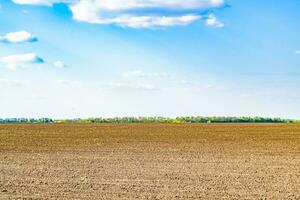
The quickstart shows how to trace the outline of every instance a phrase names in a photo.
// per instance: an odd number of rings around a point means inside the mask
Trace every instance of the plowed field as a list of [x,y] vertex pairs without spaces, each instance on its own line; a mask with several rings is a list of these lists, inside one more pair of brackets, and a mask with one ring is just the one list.
[[300,199],[300,125],[294,124],[188,124],[179,125],[159,124],[57,124],[41,125],[25,124],[21,125],[0,125],[0,199],[223,199]]

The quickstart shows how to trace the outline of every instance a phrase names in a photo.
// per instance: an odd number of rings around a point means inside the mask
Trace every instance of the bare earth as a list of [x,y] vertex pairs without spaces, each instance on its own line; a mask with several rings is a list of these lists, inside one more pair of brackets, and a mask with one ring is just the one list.
[[292,124],[226,124],[180,125],[136,124],[131,125],[85,124],[66,124],[28,125],[0,125],[0,199],[300,199],[300,125]]

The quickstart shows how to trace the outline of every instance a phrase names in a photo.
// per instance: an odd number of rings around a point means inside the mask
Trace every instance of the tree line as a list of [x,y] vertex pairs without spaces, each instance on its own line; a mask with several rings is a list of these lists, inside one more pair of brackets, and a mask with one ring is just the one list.
[[54,121],[53,119],[47,118],[41,118],[37,119],[33,118],[9,118],[1,119],[0,117],[0,123],[53,123]]
[[57,120],[54,122],[61,123],[169,123],[173,124],[188,123],[291,123],[295,121],[291,120],[290,120],[278,118],[274,118],[252,117],[203,117],[200,116],[196,117],[179,117],[175,118],[155,117],[125,117],[103,118],[97,118],[79,119]]
[[172,124],[191,123],[291,123],[300,122],[300,121],[292,120],[277,118],[251,117],[203,117],[200,116],[196,117],[179,117],[175,118],[157,117],[125,117],[103,118],[95,118],[79,119],[81,118],[73,119],[66,119],[60,120],[48,118],[42,118],[38,119],[30,118],[31,119],[25,118],[12,118],[0,119],[0,123],[115,123],[113,124],[122,123],[168,123]]

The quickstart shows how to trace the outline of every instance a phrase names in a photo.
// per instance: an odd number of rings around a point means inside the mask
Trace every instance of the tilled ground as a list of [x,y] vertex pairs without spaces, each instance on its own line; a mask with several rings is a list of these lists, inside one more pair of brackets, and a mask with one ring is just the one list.
[[151,124],[115,125],[101,124],[97,125],[87,124],[64,124],[32,125],[0,125],[0,199],[300,199],[300,125],[292,124],[216,124],[194,125],[166,125]]

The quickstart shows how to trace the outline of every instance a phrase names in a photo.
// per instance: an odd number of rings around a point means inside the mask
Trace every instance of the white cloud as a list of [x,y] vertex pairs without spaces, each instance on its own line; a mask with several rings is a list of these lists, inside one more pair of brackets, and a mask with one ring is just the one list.
[[13,2],[17,4],[28,5],[34,5],[47,6],[51,6],[56,3],[73,3],[78,1],[76,0],[12,0]]
[[57,68],[63,68],[67,67],[67,65],[61,61],[57,61],[53,63],[53,66]]
[[112,18],[104,20],[100,20],[95,23],[102,24],[114,24],[118,25],[122,27],[139,28],[164,27],[173,26],[182,26],[187,25],[201,18],[201,16],[195,15],[186,15],[173,17],[161,16],[163,17],[151,16],[129,16],[125,15],[127,16],[122,16],[114,18]]
[[[102,24],[115,24],[123,27],[142,28],[156,27],[177,26],[187,25],[200,19],[201,15],[193,13],[197,10],[201,10],[215,8],[224,5],[224,0],[184,0],[186,1],[178,0],[126,0],[86,0],[84,1],[80,1],[70,6],[75,20],[91,23]],[[161,14],[163,10],[168,11],[169,15]],[[151,10],[148,15],[144,10]],[[184,14],[177,15],[174,13],[180,12]]]
[[[184,26],[192,23],[202,18],[201,11],[208,10],[224,6],[225,4],[224,0],[13,0],[14,3],[21,4],[42,5],[47,6],[51,6],[56,3],[67,3],[69,6],[73,14],[73,19],[78,21],[96,24],[114,24],[122,27],[141,28],[163,27],[176,26]],[[217,22],[215,18],[207,19],[207,24],[211,25],[212,24],[217,27],[221,27],[223,23]]]
[[219,28],[223,28],[224,26],[224,24],[217,19],[213,14],[210,14],[206,20],[206,25],[209,26],[213,26]]
[[134,71],[130,71],[123,74],[125,76],[123,77],[132,78],[130,77],[137,78],[156,78],[165,77],[169,76],[165,73],[147,73],[140,70],[136,70]]
[[14,3],[19,4],[36,5],[40,5],[51,6],[52,4],[50,0],[12,0]]
[[36,37],[30,33],[26,31],[17,31],[19,32],[14,32],[8,33],[4,36],[0,37],[0,42],[9,43],[16,43],[29,42],[33,42],[37,41],[37,37]]
[[18,68],[26,68],[32,64],[44,63],[44,60],[36,54],[34,53],[29,53],[27,54],[9,55],[10,56],[1,57],[0,60],[1,63],[5,64],[6,67],[10,69],[15,70]]
[[180,0],[163,0],[165,1],[159,0],[87,0],[83,1],[77,1],[77,4],[74,6],[81,6],[89,9],[89,6],[93,5],[96,8],[101,10],[120,11],[124,10],[145,9],[145,8],[152,9],[162,8],[169,9],[180,10],[203,9],[209,9],[214,7],[218,7],[224,5],[224,0],[184,0],[186,1]]
[[163,0],[165,1],[157,0],[83,0],[43,0],[12,0],[15,4],[34,5],[38,5],[51,6],[56,3],[78,4],[83,5],[94,5],[104,10],[126,10],[130,9],[149,8],[162,8],[183,9],[209,9],[213,7],[218,7],[224,5],[224,0],[184,0],[186,1],[178,0]]

